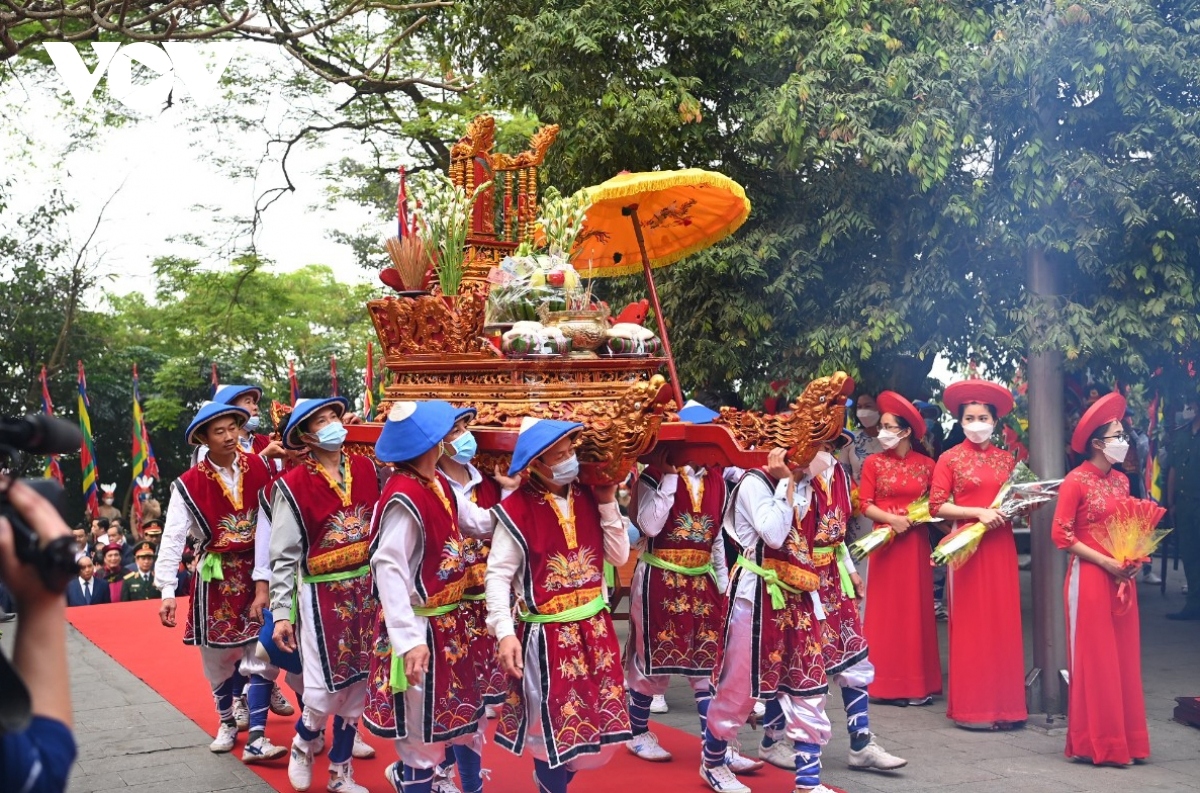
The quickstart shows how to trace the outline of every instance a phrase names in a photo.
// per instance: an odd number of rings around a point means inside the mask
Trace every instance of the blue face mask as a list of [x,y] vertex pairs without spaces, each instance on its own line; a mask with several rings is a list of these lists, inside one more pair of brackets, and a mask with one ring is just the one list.
[[252,416],[244,423],[243,427],[246,431],[252,433],[258,430],[260,423],[260,416]]
[[450,456],[453,461],[460,464],[465,465],[471,461],[477,452],[477,442],[471,431],[466,431],[454,440],[450,442],[450,446],[454,449],[454,454]]
[[336,451],[341,448],[347,435],[347,431],[341,422],[333,422],[324,426],[315,433],[317,441],[315,445],[319,448],[326,451]]

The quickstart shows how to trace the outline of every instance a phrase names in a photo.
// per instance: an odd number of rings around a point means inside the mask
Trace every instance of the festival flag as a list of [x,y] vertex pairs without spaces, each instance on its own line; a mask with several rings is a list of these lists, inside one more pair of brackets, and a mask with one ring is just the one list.
[[210,399],[214,399],[219,386],[218,367],[215,361],[211,365],[211,390]]
[[139,477],[146,476],[157,479],[159,475],[156,459],[150,444],[147,430],[140,402],[139,378],[136,363],[133,366],[133,423],[132,446],[132,480],[136,482]]
[[373,342],[368,342],[365,377],[364,413],[366,421],[370,421],[374,415],[374,397],[373,393],[374,383],[373,350]]
[[294,360],[289,360],[289,373],[290,403],[293,408],[299,399],[299,388],[294,365]]
[[398,239],[403,240],[409,232],[409,223],[407,212],[406,169],[402,166],[399,168],[400,180],[400,185],[398,193],[397,207]]
[[[54,416],[53,406],[48,386],[46,367],[43,365],[41,369],[40,380],[42,391],[42,411],[48,416]],[[61,486],[64,482],[64,477],[58,461],[59,455],[49,455],[43,473],[43,477],[56,479]]]
[[330,361],[331,373],[331,397],[338,397],[339,393],[336,355],[331,355]]
[[78,361],[78,412],[83,441],[80,451],[80,461],[82,473],[82,489],[88,514],[95,516],[99,514],[98,489],[98,471],[94,461],[95,453],[90,418],[88,411],[89,403],[87,395],[86,375],[82,361]]

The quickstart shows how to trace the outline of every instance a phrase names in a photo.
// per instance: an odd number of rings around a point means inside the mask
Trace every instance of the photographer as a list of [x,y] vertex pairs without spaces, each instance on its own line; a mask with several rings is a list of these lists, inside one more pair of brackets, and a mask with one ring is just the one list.
[[[19,620],[11,665],[0,655],[0,712],[5,718],[0,721],[0,790],[28,793],[50,793],[64,790],[77,751],[71,728],[72,717],[66,650],[65,598],[62,593],[49,590],[33,565],[22,563],[16,553],[13,528],[7,519],[0,518],[0,579],[13,595]],[[7,495],[13,508],[37,534],[43,545],[70,532],[51,503],[23,483],[0,477],[0,495]],[[28,689],[32,719],[24,729],[8,732],[3,727],[22,706],[23,687]]]

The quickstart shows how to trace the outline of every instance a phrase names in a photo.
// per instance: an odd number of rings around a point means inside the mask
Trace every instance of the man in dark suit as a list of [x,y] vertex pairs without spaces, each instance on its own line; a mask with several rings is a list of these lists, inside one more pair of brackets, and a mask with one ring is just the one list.
[[102,604],[110,603],[110,594],[107,582],[95,579],[95,566],[90,557],[84,556],[78,560],[79,576],[69,582],[66,591],[67,603],[68,607]]

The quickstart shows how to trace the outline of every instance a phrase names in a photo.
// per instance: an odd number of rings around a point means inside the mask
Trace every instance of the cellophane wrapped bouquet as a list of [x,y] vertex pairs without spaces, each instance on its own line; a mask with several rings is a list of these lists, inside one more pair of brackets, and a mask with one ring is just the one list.
[[[1022,461],[1016,465],[1006,483],[1001,488],[990,507],[1010,519],[1020,514],[1027,513],[1056,497],[1061,480],[1039,480],[1036,474]],[[974,553],[987,530],[983,523],[977,522],[965,525],[945,537],[933,551],[931,559],[935,565],[948,564],[954,569],[960,568]]]
[[[1152,501],[1128,497],[1118,503],[1113,515],[1096,537],[1097,542],[1118,562],[1125,568],[1138,568],[1147,561],[1171,530],[1155,528],[1167,510]],[[1132,602],[1132,581],[1123,578],[1118,585],[1119,614],[1126,613]]]
[[[859,540],[851,544],[850,550],[855,559],[860,560],[866,557],[875,551],[889,544],[896,536],[895,530],[889,526],[885,526],[875,529]],[[933,517],[929,510],[929,498],[925,496],[909,504],[906,515],[913,525],[924,523],[941,522],[940,518]]]
[[566,198],[551,186],[543,193],[537,224],[537,237],[541,250],[526,242],[490,272],[488,278],[492,286],[489,292],[487,324],[511,323],[537,320],[541,306],[552,312],[587,308],[591,298],[581,287],[581,277],[571,262],[571,253],[583,225],[590,203],[584,191]]

